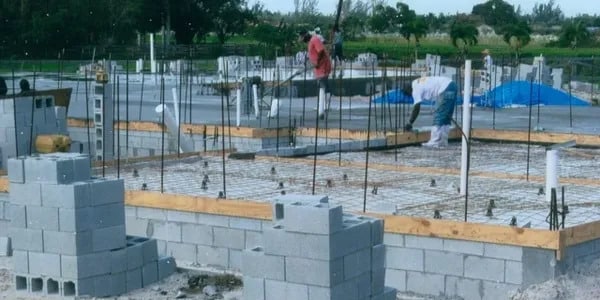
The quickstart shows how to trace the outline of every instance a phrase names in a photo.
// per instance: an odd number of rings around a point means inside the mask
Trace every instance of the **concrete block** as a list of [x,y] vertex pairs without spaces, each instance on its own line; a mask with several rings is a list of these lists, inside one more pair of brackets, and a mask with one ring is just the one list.
[[12,254],[13,270],[14,273],[19,274],[29,274],[29,260],[28,251],[18,250],[14,250]]
[[391,247],[387,247],[386,252],[386,268],[391,269],[407,270],[418,271],[424,271],[424,250],[416,249],[403,248]]
[[371,261],[372,259],[371,254],[372,248],[366,248],[350,254],[343,257],[343,274],[344,280],[348,280],[356,277],[366,272],[369,272],[372,268]]
[[22,184],[16,183],[10,183],[10,191],[9,193],[10,201],[13,204],[29,206],[42,206],[42,188],[41,184],[33,182],[27,182]]
[[115,274],[124,272],[128,271],[127,248],[121,248],[119,249],[114,249],[110,251],[111,263],[111,269],[110,273]]
[[522,247],[506,245],[502,245],[489,243],[484,243],[484,256],[486,257],[502,259],[517,261],[522,261],[523,253],[523,249]]
[[458,253],[446,252],[431,250],[425,250],[425,258],[424,256],[425,263],[425,272],[432,273],[450,275],[462,276],[464,271],[463,264],[464,259],[464,255]]
[[92,225],[94,229],[103,228],[121,225],[125,225],[125,219],[124,202],[114,203],[103,205],[97,205],[93,207],[92,214]]
[[327,203],[305,204],[299,202],[283,205],[284,213],[283,224],[287,231],[314,234],[330,234],[342,230],[343,218],[343,210],[341,205],[334,206],[330,207]]
[[245,243],[245,234],[244,230],[218,227],[213,227],[213,234],[214,240],[213,245],[217,247],[223,247],[240,250],[244,249]]
[[126,272],[126,277],[127,291],[131,291],[142,288],[142,269],[141,267],[139,268],[131,269]]
[[44,242],[44,252],[50,253],[72,255],[78,255],[87,254],[92,252],[92,232],[88,231],[82,232],[65,232],[44,230],[43,234]]
[[137,217],[137,207],[133,206],[125,206],[125,216],[128,217]]
[[157,245],[157,241],[153,239],[142,238],[138,238],[134,240],[134,242],[139,243],[141,243],[142,251],[143,263],[145,264],[156,261],[158,260]]
[[[558,274],[556,267],[557,263],[554,251],[542,249],[527,248],[523,248],[523,285],[528,286],[532,284],[540,283],[555,278]],[[14,239],[13,244],[14,246]]]
[[117,296],[122,294],[126,294],[128,292],[127,287],[127,273],[125,270],[124,272],[116,273],[111,273],[111,295],[113,296]]
[[57,254],[37,252],[29,251],[29,266],[30,274],[54,277],[61,277],[61,257]]
[[149,232],[149,220],[147,219],[141,219],[134,216],[125,216],[126,231],[128,235],[136,236],[147,237]]
[[478,255],[483,256],[483,248],[484,243],[480,242],[463,241],[459,240],[445,239],[443,241],[444,246],[443,250],[453,252],[468,254]]
[[420,294],[433,295],[440,295],[444,293],[445,285],[444,275],[433,274],[417,272],[407,271],[407,280],[406,291],[412,292]]
[[364,216],[358,216],[357,218],[360,220],[366,220],[370,222],[371,226],[371,230],[372,244],[375,245],[383,244],[384,234],[384,220],[382,219],[373,218]]
[[125,225],[120,225],[118,226],[109,227],[93,230],[92,233],[92,250],[96,252],[101,251],[105,251],[120,248],[126,247],[126,238]]
[[385,264],[386,246],[383,244],[379,244],[374,246],[371,248],[371,267],[372,269],[376,269],[385,268]]
[[146,264],[142,267],[142,286],[145,287],[157,282],[158,280],[158,270],[157,261],[153,261]]
[[187,223],[195,224],[197,221],[196,213],[192,212],[187,212],[172,210],[167,210],[167,221],[174,222]]
[[59,227],[58,208],[35,206],[31,205],[26,207],[27,213],[27,227],[33,229],[54,230],[58,230]]
[[255,248],[244,250],[242,254],[242,266],[241,271],[244,276],[257,277],[262,277],[264,278],[285,281],[285,264],[283,256],[267,255],[264,253],[263,249],[259,247],[255,247]]
[[113,203],[124,203],[124,179],[103,179],[97,178],[89,181],[90,189],[92,197],[91,200],[91,205],[94,206]]
[[174,257],[177,261],[186,262],[192,262],[190,263],[196,262],[197,254],[196,250],[196,245],[191,244],[171,242],[169,241],[167,244],[167,251],[168,255]]
[[[286,232],[282,225],[276,225],[274,226],[265,228],[263,232],[264,249],[266,254],[273,255],[300,257],[324,260],[329,260],[333,258],[332,253],[332,237],[328,235],[319,235],[300,233]],[[336,255],[343,258],[344,253],[341,251]]]
[[38,157],[29,157],[24,160],[25,174],[25,181],[28,182],[48,183],[55,184],[68,184],[74,182],[74,173],[72,161],[59,159],[51,155],[41,155]]
[[198,224],[214,226],[225,227],[229,227],[229,217],[225,216],[218,215],[206,214],[198,213],[197,216],[198,220]]
[[138,218],[143,219],[149,219],[161,221],[167,221],[167,214],[168,210],[159,209],[153,208],[142,207],[138,207],[137,210],[137,214]]
[[373,295],[378,294],[383,292],[385,285],[386,272],[385,268],[378,268],[380,269],[375,269],[371,270],[371,289]]
[[440,238],[426,237],[409,235],[405,235],[405,247],[410,248],[422,249],[439,250],[444,250],[444,240]]
[[174,273],[176,272],[177,267],[175,259],[172,257],[159,257],[157,261],[158,273],[158,281],[162,280],[168,277]]
[[403,292],[406,291],[406,284],[407,272],[402,270],[388,269],[386,269],[385,282],[385,286],[389,286]]
[[[202,265],[217,266],[227,268],[229,265],[229,252],[227,248],[210,246],[206,246],[198,245],[197,248],[197,255],[196,262]],[[178,256],[174,258],[179,259]]]
[[463,299],[482,299],[483,295],[483,280],[468,279],[460,277],[452,276],[446,276],[445,289],[445,295],[449,297],[459,297]]
[[308,292],[308,286],[301,284],[265,279],[265,300],[279,300],[283,299],[290,300],[304,300],[309,299]]
[[112,281],[113,279],[111,274],[107,274],[103,275],[97,276],[93,278],[94,284],[94,293],[95,297],[107,297],[113,295],[112,292]]
[[213,231],[211,226],[204,225],[188,224],[181,224],[182,236],[182,241],[185,243],[197,244],[202,245],[206,245],[210,246],[213,245]]
[[91,179],[91,165],[89,156],[85,154],[80,154],[72,160],[73,165],[74,181],[86,181]]
[[24,158],[10,158],[7,162],[7,169],[9,182],[13,183],[17,183],[21,184],[25,183],[25,175]]
[[372,246],[371,231],[371,225],[368,221],[358,220],[343,220],[343,229],[331,235],[331,254],[332,258],[342,257],[343,256],[365,248],[369,248]]
[[509,284],[505,283],[495,282],[483,281],[483,295],[482,299],[485,300],[503,299],[507,299],[510,294],[513,294],[514,291],[521,287],[520,285]]
[[127,241],[127,247],[125,248],[127,260],[127,264],[126,265],[128,270],[131,270],[136,268],[140,268],[142,267],[144,263],[143,258],[143,252],[142,245],[131,241]]
[[475,256],[467,256],[464,260],[464,276],[468,278],[488,280],[493,281],[497,281],[501,282],[504,281],[504,261],[496,259],[479,257]]
[[293,203],[314,204],[324,204],[328,203],[328,197],[321,195],[300,195],[288,194],[286,195],[279,196],[272,200],[274,201],[272,206],[273,210],[273,221],[276,221],[284,219],[284,207]]
[[265,300],[265,279],[261,277],[252,277],[244,274],[243,279],[243,299]]
[[148,227],[148,237],[162,240],[178,242],[182,242],[182,233],[181,224],[179,223],[163,221],[159,221],[149,220]]
[[393,288],[389,287],[385,287],[384,291],[380,294],[375,295],[371,297],[371,300],[396,300],[397,298],[397,290]]
[[515,284],[522,284],[523,280],[523,265],[521,262],[513,261],[505,261],[505,277],[504,281],[508,283]]
[[[75,279],[88,278],[102,275],[109,274],[111,270],[111,254],[108,250],[103,252],[100,252],[77,256],[63,255],[60,256],[60,262],[61,276],[66,279]],[[30,255],[30,263],[31,261],[31,253]]]
[[300,284],[304,284],[328,287],[334,286],[344,281],[344,266],[343,259],[339,259],[328,261],[291,257],[285,257],[285,269],[286,281]]
[[63,232],[79,232],[88,231],[93,229],[92,214],[92,208],[88,207],[82,208],[58,208],[59,222],[59,230]]
[[18,228],[12,227],[10,230],[10,236],[12,244],[13,249],[22,250],[42,252],[44,248],[42,230],[36,229]]
[[245,234],[246,238],[245,239],[245,249],[252,248],[264,245],[262,232],[248,231],[246,231]]
[[389,246],[404,247],[404,235],[398,234],[388,233],[384,233],[384,244],[388,245]]
[[257,231],[261,231],[262,229],[262,220],[245,218],[229,217],[229,227],[235,229],[239,229]]
[[87,279],[69,280],[60,280],[61,290],[61,296],[66,297],[72,297],[76,296],[85,297],[91,297],[95,295],[95,278],[85,278]]
[[9,208],[10,212],[9,211],[10,219],[10,225],[15,228],[27,228],[27,219],[26,206],[24,205],[12,204],[13,203],[9,204]]
[[43,192],[42,201],[44,207],[67,208],[69,209],[82,208],[90,206],[91,200],[91,190],[89,184],[85,182],[78,182],[66,185],[46,184],[42,186],[42,194]]
[[241,250],[229,249],[228,252],[229,258],[228,265],[228,269],[231,270],[236,271],[240,271],[242,268],[242,252]]

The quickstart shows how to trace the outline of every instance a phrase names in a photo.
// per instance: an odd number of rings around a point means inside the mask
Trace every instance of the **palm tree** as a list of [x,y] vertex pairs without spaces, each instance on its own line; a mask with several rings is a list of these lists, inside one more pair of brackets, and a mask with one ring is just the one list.
[[584,22],[580,20],[575,22],[566,23],[563,27],[559,39],[559,43],[563,46],[570,46],[573,50],[578,46],[584,45],[590,41],[590,34],[588,31]]
[[516,58],[519,62],[520,50],[526,46],[531,40],[531,36],[532,30],[526,21],[522,20],[519,22],[505,26],[502,30],[503,39],[515,52]]
[[[475,25],[467,20],[463,19],[456,19],[452,24],[450,30],[450,35],[453,46],[459,49],[459,54],[461,59],[465,58],[468,52],[469,47],[472,46],[477,45],[478,41],[477,37],[479,33]],[[459,40],[462,43],[459,46]]]

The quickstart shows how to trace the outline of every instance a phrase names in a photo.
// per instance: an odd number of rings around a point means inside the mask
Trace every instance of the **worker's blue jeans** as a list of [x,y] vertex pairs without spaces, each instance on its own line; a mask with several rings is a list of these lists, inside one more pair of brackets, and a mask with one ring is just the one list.
[[433,118],[433,125],[438,126],[451,125],[452,116],[456,104],[457,92],[457,86],[455,82],[451,82],[445,90],[440,96],[440,100],[436,102],[436,106]]

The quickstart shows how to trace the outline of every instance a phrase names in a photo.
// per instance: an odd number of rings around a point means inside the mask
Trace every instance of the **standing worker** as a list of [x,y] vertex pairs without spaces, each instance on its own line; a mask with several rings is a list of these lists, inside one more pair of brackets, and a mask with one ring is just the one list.
[[447,77],[433,76],[431,77],[422,77],[414,80],[411,84],[407,84],[402,90],[405,95],[413,98],[414,102],[413,108],[410,117],[409,121],[405,126],[405,130],[409,131],[413,129],[413,125],[419,114],[422,100],[435,101],[436,105],[433,117],[433,127],[431,131],[431,136],[429,141],[422,146],[431,147],[444,147],[448,145],[448,139],[453,112],[456,103],[457,91],[457,84]]
[[303,42],[308,44],[308,58],[314,69],[314,76],[317,81],[319,89],[318,110],[320,118],[324,118],[325,108],[325,95],[328,91],[328,78],[332,70],[332,66],[329,54],[318,36],[312,36],[305,30],[301,30],[299,34],[299,39]]
[[7,95],[8,90],[7,85],[5,80],[1,75],[0,77],[0,96],[4,96]]
[[337,61],[341,62],[343,59],[343,37],[338,25],[334,25],[333,30],[333,58]]

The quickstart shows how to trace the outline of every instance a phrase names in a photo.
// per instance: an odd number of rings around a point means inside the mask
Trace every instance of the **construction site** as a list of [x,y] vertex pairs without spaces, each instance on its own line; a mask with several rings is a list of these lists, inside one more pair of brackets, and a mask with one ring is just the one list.
[[[600,295],[597,288],[584,295],[559,289],[555,298],[544,298],[544,283],[559,280],[600,258],[600,136],[599,107],[593,103],[594,93],[574,93],[571,83],[537,57],[530,66],[498,67],[492,75],[471,68],[470,60],[463,69],[444,66],[433,56],[408,68],[379,67],[369,54],[339,68],[331,81],[332,95],[320,94],[310,72],[298,73],[299,65],[266,67],[237,57],[220,58],[217,75],[194,75],[183,61],[152,67],[150,74],[131,74],[103,61],[100,73],[83,65],[83,74],[46,74],[28,73],[6,76],[9,93],[0,97],[0,142],[3,175],[0,179],[0,254],[12,262],[6,267],[8,284],[0,285],[0,297],[30,299],[36,297],[78,298],[127,296],[133,299],[213,298],[255,300],[278,299],[341,300],[390,299],[581,299]],[[398,87],[418,77],[450,76],[461,87],[447,147],[427,149],[435,105],[425,105],[412,131],[402,130],[413,106],[399,97]],[[231,275],[241,281],[236,294],[214,283],[220,293],[161,292],[160,283],[189,285],[189,271]],[[27,78],[35,91],[20,95],[16,87],[20,79]],[[519,86],[500,90],[512,82],[527,84],[524,93]],[[495,78],[490,86],[485,78]],[[144,289],[147,294],[131,294]]]

